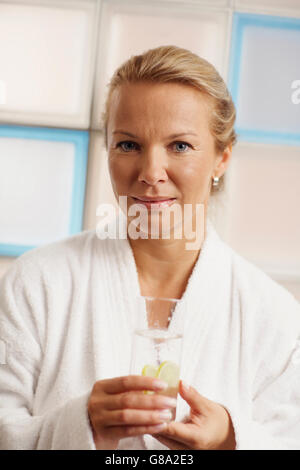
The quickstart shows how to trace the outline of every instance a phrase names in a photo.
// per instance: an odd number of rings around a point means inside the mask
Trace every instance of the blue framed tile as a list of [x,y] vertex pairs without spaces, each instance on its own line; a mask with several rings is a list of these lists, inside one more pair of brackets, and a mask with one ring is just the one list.
[[[66,236],[72,235],[83,230],[83,217],[86,181],[88,157],[89,131],[81,131],[62,129],[40,128],[20,126],[12,126],[2,125],[0,128],[0,139],[4,137],[47,141],[54,142],[66,142],[74,145],[74,160],[71,203],[71,208],[68,225],[69,228]],[[36,247],[38,245],[14,244],[0,243],[0,256],[16,257]]]
[[[286,99],[291,101],[287,103],[284,112],[288,114],[288,109],[292,110],[293,130],[283,128],[286,122],[285,115],[281,116],[283,125],[282,127],[274,125],[273,130],[263,125],[257,125],[254,118],[255,114],[258,118],[257,121],[261,120],[262,100],[249,100],[248,104],[252,107],[252,121],[251,125],[245,125],[240,117],[241,109],[245,109],[245,102],[241,96],[245,91],[243,88],[242,67],[243,60],[247,60],[249,56],[245,50],[245,35],[247,28],[251,28],[255,27],[261,30],[263,28],[267,31],[273,30],[281,31],[284,35],[285,39],[291,40],[291,34],[298,38],[297,44],[293,44],[295,55],[299,48],[300,53],[300,18],[285,17],[256,14],[241,13],[235,12],[233,18],[230,60],[228,80],[228,86],[237,109],[236,131],[240,140],[244,141],[293,145],[300,145],[300,105],[292,104],[291,97],[293,90],[290,88],[285,90],[286,94]],[[270,86],[272,85],[271,81],[283,76],[280,67],[283,60],[290,60],[283,56],[278,64],[277,74],[270,68]],[[295,72],[294,79],[299,79],[299,55],[297,60],[291,64],[293,69],[298,70],[298,77]],[[259,82],[259,66],[263,67],[268,67],[267,63],[257,60],[257,82]],[[271,61],[276,59],[276,53],[279,58],[279,52],[274,48],[270,57]],[[274,117],[274,109],[270,111],[270,122]],[[262,51],[265,46],[262,41],[259,47]],[[270,93],[270,90],[265,86],[266,94]],[[257,50],[258,55],[261,52]],[[276,100],[276,94],[273,99]]]

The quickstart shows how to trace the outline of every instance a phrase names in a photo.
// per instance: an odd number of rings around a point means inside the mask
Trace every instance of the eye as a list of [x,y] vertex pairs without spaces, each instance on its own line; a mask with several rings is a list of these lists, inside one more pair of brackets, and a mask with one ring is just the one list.
[[174,142],[174,144],[173,144],[175,147],[177,152],[180,153],[184,153],[187,149],[192,147],[191,145],[187,143],[182,141],[177,141],[179,142]]
[[121,141],[123,142],[119,142],[116,146],[116,148],[120,148],[125,152],[129,152],[133,150],[136,150],[137,144],[135,142],[129,141]]

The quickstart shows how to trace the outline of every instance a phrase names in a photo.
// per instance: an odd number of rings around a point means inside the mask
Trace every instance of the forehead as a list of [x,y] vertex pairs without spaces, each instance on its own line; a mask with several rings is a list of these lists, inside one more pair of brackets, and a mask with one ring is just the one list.
[[162,83],[137,82],[124,84],[115,89],[112,95],[109,110],[109,122],[114,125],[137,124],[144,122],[154,123],[164,126],[172,121],[174,125],[179,124],[188,124],[197,127],[201,124],[207,123],[211,112],[211,103],[208,97],[196,88],[189,85],[174,82]]

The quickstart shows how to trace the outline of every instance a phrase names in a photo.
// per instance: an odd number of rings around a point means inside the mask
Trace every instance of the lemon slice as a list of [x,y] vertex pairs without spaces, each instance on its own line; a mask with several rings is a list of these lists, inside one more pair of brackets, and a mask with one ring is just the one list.
[[[142,375],[145,376],[156,377],[156,376],[158,369],[156,366],[150,365],[148,364],[144,366],[142,370]],[[149,390],[145,390],[144,393],[145,394],[154,394],[154,391]]]
[[156,376],[158,369],[156,366],[150,365],[148,364],[144,366],[142,370],[142,375],[145,376],[156,377]]
[[177,387],[179,382],[180,375],[180,371],[179,366],[175,363],[171,361],[165,361],[160,364],[160,365],[157,371],[156,378],[166,382],[170,388]]

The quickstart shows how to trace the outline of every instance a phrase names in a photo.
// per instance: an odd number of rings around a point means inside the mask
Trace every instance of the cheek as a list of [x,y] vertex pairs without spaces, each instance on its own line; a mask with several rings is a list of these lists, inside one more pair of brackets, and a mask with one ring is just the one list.
[[179,187],[180,186],[187,194],[194,193],[200,193],[205,190],[210,176],[210,168],[207,161],[203,161],[196,160],[187,162],[183,165],[180,165],[180,168],[177,168],[173,175],[174,179]]
[[133,177],[134,177],[132,167],[129,162],[117,157],[110,157],[108,161],[108,166],[111,180],[113,187],[119,190],[128,187]]

